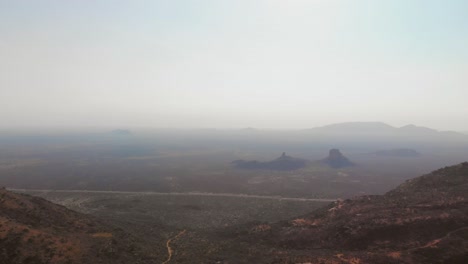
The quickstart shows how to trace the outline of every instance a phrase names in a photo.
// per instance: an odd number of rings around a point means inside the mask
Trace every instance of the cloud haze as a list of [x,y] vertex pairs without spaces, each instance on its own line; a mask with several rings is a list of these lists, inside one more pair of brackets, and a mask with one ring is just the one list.
[[468,115],[468,49],[468,3],[462,0],[456,1],[388,0],[380,1],[362,0],[352,1],[326,0],[308,1],[253,0],[89,1],[0,1],[0,116],[3,127],[28,126],[102,126],[209,127],[305,128],[345,121],[384,121],[396,126],[412,123],[443,129],[468,130],[468,125],[463,121]]

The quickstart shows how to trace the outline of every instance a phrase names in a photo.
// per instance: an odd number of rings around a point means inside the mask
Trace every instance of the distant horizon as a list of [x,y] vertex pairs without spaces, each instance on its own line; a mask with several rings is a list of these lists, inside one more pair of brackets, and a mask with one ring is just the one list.
[[56,131],[58,132],[63,131],[84,131],[91,130],[108,131],[110,132],[114,130],[146,130],[188,130],[186,131],[195,130],[224,130],[229,131],[242,130],[246,130],[250,129],[254,130],[279,131],[290,131],[305,130],[326,127],[335,125],[352,124],[380,124],[395,128],[401,128],[409,126],[413,126],[421,128],[426,128],[440,132],[449,132],[468,133],[468,130],[443,129],[411,123],[403,125],[398,125],[398,126],[381,121],[348,121],[342,122],[330,123],[316,126],[291,128],[273,127],[257,127],[253,126],[237,127],[193,127],[165,127],[139,125],[103,125],[99,126],[95,125],[83,126],[64,126],[66,125],[58,126],[18,126],[12,127],[0,126],[0,132],[11,131],[34,132],[34,130],[41,131],[47,131],[51,132]]

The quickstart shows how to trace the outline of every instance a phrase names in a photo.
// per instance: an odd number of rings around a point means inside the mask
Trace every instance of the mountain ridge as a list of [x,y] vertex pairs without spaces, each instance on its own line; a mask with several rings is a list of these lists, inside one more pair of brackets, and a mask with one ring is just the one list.
[[443,168],[407,181],[383,195],[369,195],[333,202],[327,206],[302,216],[290,220],[271,224],[263,222],[261,231],[259,231],[259,224],[247,226],[242,229],[233,231],[232,235],[241,241],[249,243],[261,243],[272,252],[268,257],[274,258],[273,263],[405,263],[409,264],[424,263],[445,263],[450,264],[465,263],[468,258],[468,161],[460,164]]
[[452,131],[438,130],[422,126],[418,126],[413,124],[409,124],[404,126],[398,127],[392,126],[385,123],[376,121],[377,122],[348,122],[336,123],[307,129],[305,130],[310,132],[325,133],[340,133],[363,134],[387,133],[394,134],[413,134],[436,135],[448,135],[462,137],[466,137],[467,135],[463,133]]

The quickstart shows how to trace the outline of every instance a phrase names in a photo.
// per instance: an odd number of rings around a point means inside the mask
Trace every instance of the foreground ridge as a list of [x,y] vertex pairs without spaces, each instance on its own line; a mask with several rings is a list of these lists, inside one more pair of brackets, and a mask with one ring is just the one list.
[[270,259],[266,263],[395,263],[461,263],[467,263],[468,259],[468,161],[461,164],[437,170],[433,172],[407,181],[385,195],[370,195],[332,202],[330,205],[306,215],[278,223],[272,224],[253,225],[232,231],[231,237],[239,241],[247,241],[251,244],[261,242],[264,250],[272,252],[269,256],[263,254],[263,259]]
[[[145,245],[122,230],[97,220],[90,216],[72,211],[62,206],[51,203],[41,198],[12,192],[0,188],[0,248],[4,249],[0,253],[0,263],[14,264],[19,263],[142,263],[151,263],[155,260],[148,253]],[[146,260],[142,261],[143,255]]]

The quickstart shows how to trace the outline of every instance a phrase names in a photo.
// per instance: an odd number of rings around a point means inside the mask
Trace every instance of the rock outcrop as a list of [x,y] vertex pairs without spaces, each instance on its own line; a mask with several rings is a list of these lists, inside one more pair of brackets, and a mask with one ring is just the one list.
[[340,168],[354,166],[355,164],[353,163],[341,153],[339,149],[331,149],[329,152],[329,156],[321,161],[333,168]]

